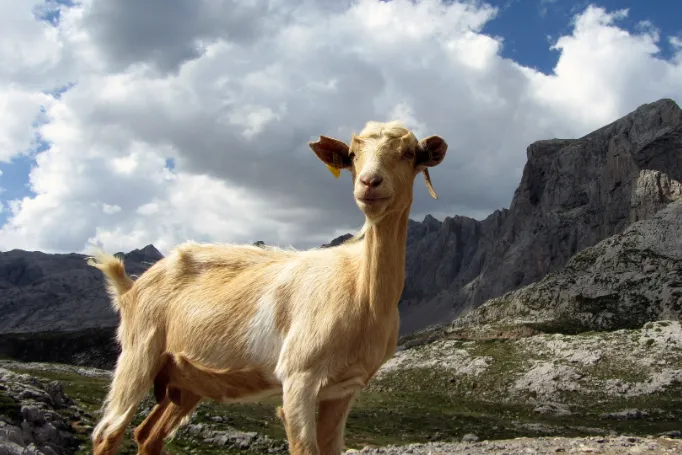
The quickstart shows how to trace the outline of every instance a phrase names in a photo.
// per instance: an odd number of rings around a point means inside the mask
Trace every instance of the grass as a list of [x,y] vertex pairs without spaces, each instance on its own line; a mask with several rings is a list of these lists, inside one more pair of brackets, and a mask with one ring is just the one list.
[[[648,435],[679,429],[682,418],[682,384],[675,384],[664,392],[638,397],[610,396],[597,388],[576,392],[562,392],[558,398],[569,405],[572,415],[545,415],[534,412],[538,401],[529,393],[511,393],[509,388],[534,360],[552,361],[548,353],[527,352],[519,348],[519,340],[497,338],[473,341],[448,339],[450,349],[466,349],[471,357],[484,357],[491,359],[485,371],[477,376],[454,373],[439,366],[416,367],[388,372],[376,379],[358,398],[350,413],[346,429],[346,441],[349,448],[418,442],[458,440],[467,433],[474,433],[482,439],[498,439],[552,434],[567,436],[607,433],[611,431],[633,435]],[[193,424],[204,423],[217,430],[233,427],[243,431],[252,431],[283,442],[285,438],[284,427],[273,411],[282,402],[278,397],[260,403],[224,405],[206,401],[200,404],[192,420]],[[87,423],[94,424],[108,387],[108,379],[81,376],[77,373],[27,368],[13,370],[46,379],[61,381],[66,394],[91,416]],[[647,376],[631,366],[610,357],[593,365],[581,365],[579,371],[595,381],[618,379],[631,383],[645,381]],[[169,454],[246,453],[212,446],[182,432],[166,447]],[[623,420],[604,418],[604,414],[626,409],[644,409],[650,414],[643,419]],[[0,412],[5,415],[18,415],[18,404],[0,389]],[[415,347],[410,350],[424,358],[438,358],[437,343]],[[136,448],[130,437],[133,426],[139,424],[145,416],[139,412],[128,431],[128,436],[121,454],[135,454]],[[81,434],[83,442],[81,453],[90,453],[89,432]],[[152,407],[152,400],[149,396],[140,409]],[[588,336],[612,336],[594,333],[574,338],[578,340]],[[215,423],[216,416],[222,417],[223,422]]]
[[17,422],[20,421],[20,412],[21,406],[19,402],[7,394],[5,390],[0,389],[0,415],[5,416],[11,421]]

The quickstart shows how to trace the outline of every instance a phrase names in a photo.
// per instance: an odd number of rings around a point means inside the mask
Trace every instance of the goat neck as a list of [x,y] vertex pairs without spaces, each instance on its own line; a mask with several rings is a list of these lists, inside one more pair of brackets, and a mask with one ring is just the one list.
[[383,313],[395,310],[403,290],[405,275],[407,230],[409,213],[409,206],[406,210],[387,214],[378,222],[367,230],[364,240],[363,251],[361,290],[373,313],[379,312]]

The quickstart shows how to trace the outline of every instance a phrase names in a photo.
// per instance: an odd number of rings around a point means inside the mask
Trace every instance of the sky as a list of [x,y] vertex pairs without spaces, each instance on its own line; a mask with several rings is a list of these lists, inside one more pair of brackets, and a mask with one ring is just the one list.
[[539,139],[581,137],[642,105],[666,97],[682,105],[682,14],[677,0],[638,1],[498,0],[494,1],[380,0],[176,0],[22,1],[0,0],[0,227],[0,252],[17,248],[50,252],[84,252],[93,243],[115,253],[154,244],[163,254],[182,241],[256,242],[309,249],[362,226],[363,216],[353,201],[350,172],[335,180],[306,144],[323,134],[347,141],[370,120],[401,120],[420,137],[438,133],[450,144],[445,161],[430,172],[439,200],[431,199],[421,179],[416,179],[411,219],[465,215],[481,220],[495,210],[508,207],[525,165],[527,145]]

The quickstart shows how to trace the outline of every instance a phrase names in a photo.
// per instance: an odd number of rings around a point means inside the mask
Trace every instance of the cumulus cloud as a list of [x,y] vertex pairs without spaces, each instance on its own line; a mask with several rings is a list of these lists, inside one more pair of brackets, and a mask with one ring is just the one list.
[[[336,181],[306,145],[321,133],[347,140],[369,120],[401,119],[419,135],[440,134],[450,145],[447,159],[431,173],[440,198],[433,201],[418,178],[412,216],[464,214],[479,217],[508,205],[525,163],[525,147],[536,139],[580,136],[643,104],[665,96],[679,99],[682,89],[680,47],[669,61],[657,55],[661,37],[652,25],[630,33],[617,25],[624,13],[589,6],[575,17],[573,32],[551,45],[560,57],[553,74],[543,74],[499,56],[504,42],[481,33],[485,24],[495,18],[497,9],[479,2],[357,0],[349,3],[325,1],[173,2],[173,6],[127,1],[83,2],[70,7],[51,5],[60,12],[57,26],[36,19],[35,6],[14,7],[34,31],[30,34],[36,55],[11,54],[14,68],[37,69],[35,78],[22,82],[21,74],[0,73],[0,77],[13,81],[14,98],[0,92],[0,103],[10,103],[19,114],[6,124],[0,119],[0,161],[30,150],[37,134],[51,146],[38,154],[29,178],[33,195],[6,204],[11,216],[0,230],[0,249],[27,248],[49,251],[80,251],[91,241],[113,251],[129,250],[152,242],[163,251],[186,239],[237,242],[255,241],[308,247],[329,241],[333,236],[355,230],[363,220],[352,199],[349,173]],[[69,83],[73,86],[56,98],[45,94]],[[7,39],[21,39],[24,29],[18,26]]]
[[0,162],[9,162],[12,157],[16,155],[30,153],[37,145],[36,129],[34,127],[35,122],[45,118],[44,111],[44,105],[51,105],[52,98],[44,94],[11,87],[0,90]]

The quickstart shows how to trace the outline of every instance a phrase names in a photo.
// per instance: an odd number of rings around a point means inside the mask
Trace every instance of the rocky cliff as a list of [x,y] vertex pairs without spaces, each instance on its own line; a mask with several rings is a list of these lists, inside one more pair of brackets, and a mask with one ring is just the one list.
[[[87,265],[83,254],[49,254],[19,250],[13,250],[6,252],[0,252],[0,312],[3,316],[0,320],[0,333],[17,332],[36,332],[70,330],[79,330],[92,327],[114,326],[118,324],[118,317],[112,309],[104,286],[102,274],[96,269]],[[124,257],[128,272],[133,276],[138,275],[162,257],[161,253],[150,245],[142,249],[136,249],[126,254],[118,253]]]
[[[539,281],[492,299],[453,322],[454,327],[480,328],[486,325],[509,326],[522,325],[547,332],[578,333],[586,331],[637,328],[650,321],[682,319],[682,198],[677,183],[678,200],[649,218],[634,223],[622,232],[585,249],[572,257],[560,271],[549,274]],[[661,177],[656,172],[642,171],[640,180],[647,181]]]
[[633,222],[647,218],[679,197],[682,178],[682,111],[673,100],[665,99],[640,107],[626,116],[581,138],[573,140],[558,139],[538,141],[528,147],[526,164],[520,184],[508,209],[496,211],[483,221],[462,217],[449,217],[440,222],[428,216],[423,222],[410,224],[406,286],[401,305],[403,334],[437,323],[448,321],[492,298],[534,282],[564,266],[569,258],[580,251],[622,231]]

